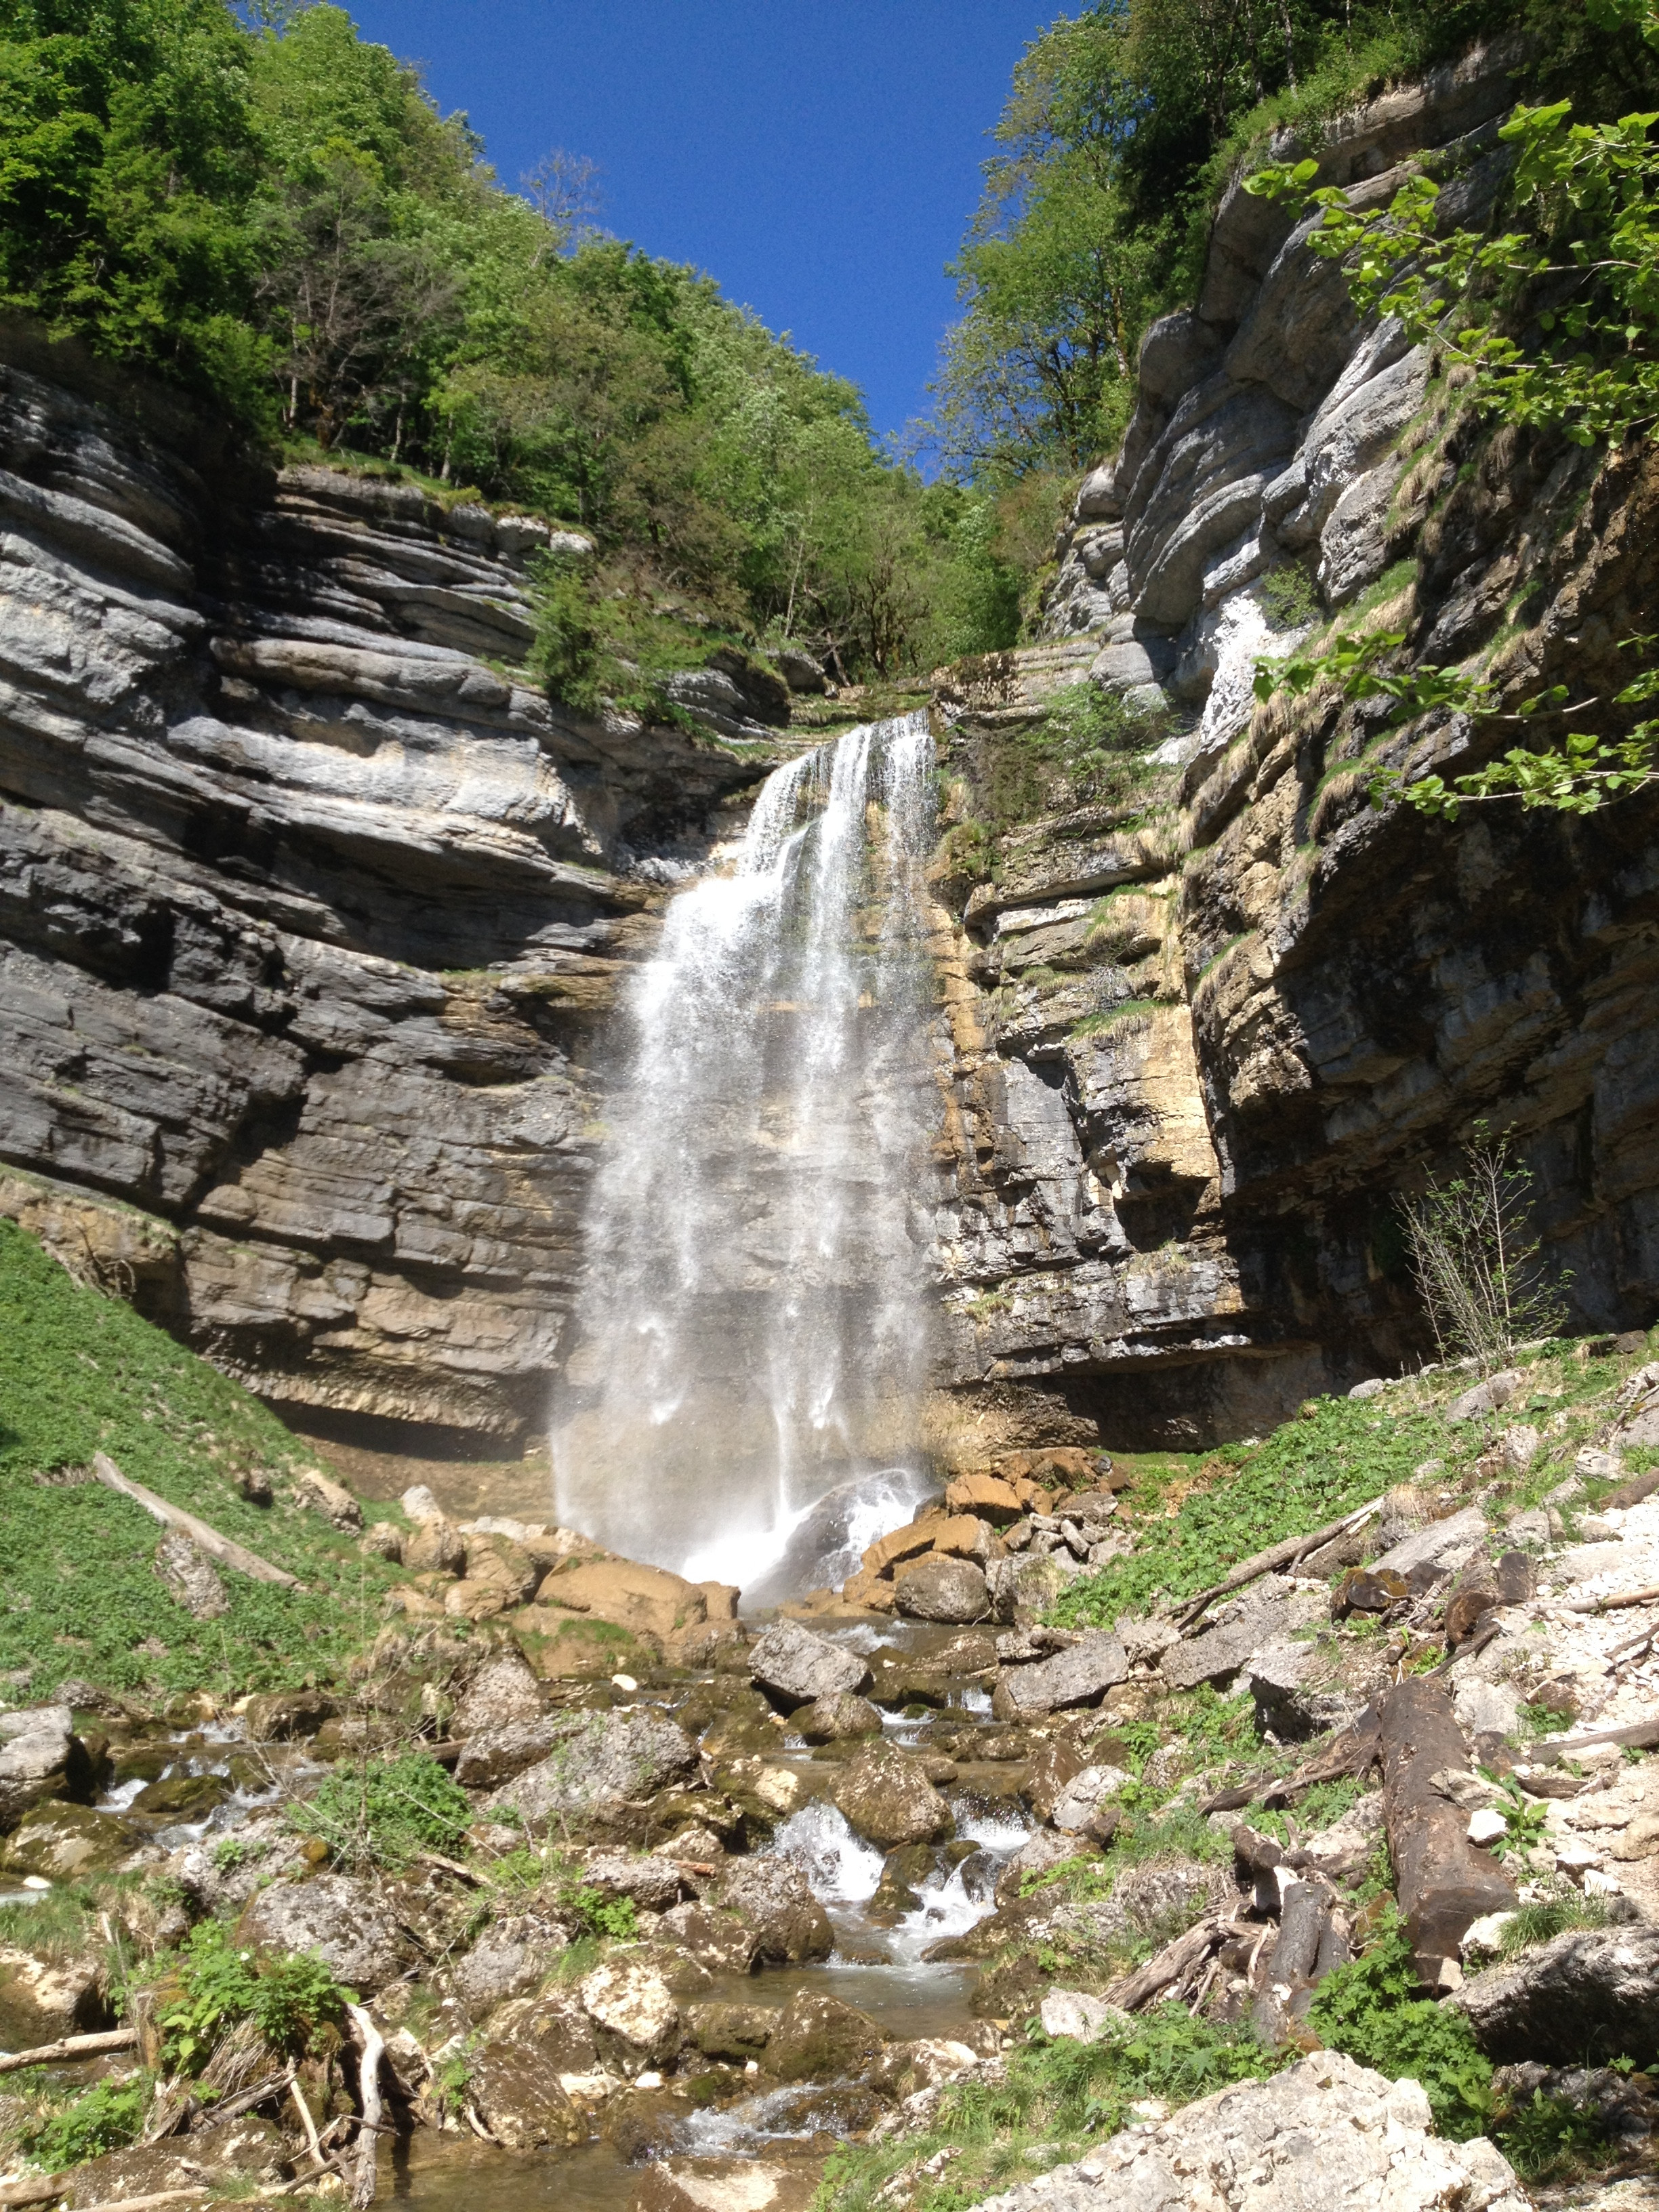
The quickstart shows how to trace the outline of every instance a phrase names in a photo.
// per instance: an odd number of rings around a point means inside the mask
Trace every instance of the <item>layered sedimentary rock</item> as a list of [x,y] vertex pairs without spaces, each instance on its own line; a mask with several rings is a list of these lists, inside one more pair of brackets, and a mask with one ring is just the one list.
[[724,797],[777,757],[772,734],[722,695],[720,742],[617,718],[590,726],[556,714],[521,666],[534,633],[526,569],[537,550],[592,551],[538,520],[432,499],[413,485],[317,467],[260,471],[172,402],[13,330],[0,379],[0,1149],[4,1208],[275,1401],[511,1437],[541,1412],[574,1283],[575,1229],[592,1146],[588,1045],[622,968],[650,935],[664,850],[700,853]]
[[[1086,1439],[1187,1443],[1261,1428],[1313,1389],[1346,1385],[1420,1349],[1424,1326],[1401,1252],[1397,1195],[1449,1160],[1478,1121],[1513,1131],[1535,1176],[1539,1224],[1583,1325],[1645,1326],[1659,1307],[1659,1059],[1650,1016],[1659,971],[1659,805],[1646,793],[1583,822],[1494,805],[1448,824],[1370,806],[1333,696],[1254,713],[1255,657],[1288,650],[1318,610],[1360,605],[1377,627],[1412,628],[1422,659],[1461,663],[1504,643],[1504,672],[1529,691],[1556,681],[1607,701],[1634,665],[1617,641],[1654,628],[1659,469],[1641,446],[1610,457],[1462,416],[1427,351],[1353,315],[1340,278],[1280,210],[1235,188],[1219,210],[1198,307],[1155,325],[1141,354],[1139,402],[1120,453],[1082,484],[1048,602],[1048,645],[950,671],[938,698],[962,818],[994,787],[997,746],[1041,726],[1055,690],[1085,677],[1164,723],[1154,775],[1121,799],[1018,824],[987,847],[954,832],[937,876],[951,917],[938,940],[955,1039],[938,1240],[951,1341],[942,1431]],[[1416,150],[1439,149],[1449,220],[1487,204],[1509,159],[1495,132],[1514,95],[1498,50],[1373,103],[1310,150],[1359,205],[1386,198]],[[1449,721],[1419,748],[1462,769],[1512,738]]]

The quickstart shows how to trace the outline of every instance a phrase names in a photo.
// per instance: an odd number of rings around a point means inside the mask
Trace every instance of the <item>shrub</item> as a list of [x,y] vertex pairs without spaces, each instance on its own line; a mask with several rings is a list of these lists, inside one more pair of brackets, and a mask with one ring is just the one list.
[[362,1868],[375,1866],[394,1869],[409,1864],[424,1847],[451,1853],[462,1846],[474,1814],[467,1797],[436,1761],[417,1752],[337,1766],[326,1777],[312,1799],[290,1808],[289,1819],[301,1832],[321,1840],[334,1863]]
[[25,2123],[17,2133],[20,2146],[29,2160],[54,2173],[132,2143],[141,2130],[150,2096],[152,2077],[145,2072],[122,2082],[101,2081],[40,2120]]
[[158,2022],[162,2033],[164,2055],[169,2065],[186,2072],[197,2072],[226,2032],[251,2020],[271,2050],[298,2057],[313,2048],[327,2030],[338,2025],[346,2003],[355,2002],[355,1993],[340,1984],[319,1954],[264,1954],[237,1947],[224,1923],[209,1920],[195,1928],[173,1960],[159,1962],[165,1976]]
[[1428,2098],[1437,2131],[1456,2141],[1485,2132],[1492,2115],[1492,2064],[1480,2052],[1467,2018],[1421,1996],[1408,1945],[1395,1914],[1389,1910],[1376,1939],[1358,1960],[1334,1972],[1318,1989],[1310,2011],[1310,2024],[1326,2044],[1392,2079],[1411,2078],[1419,2081]]

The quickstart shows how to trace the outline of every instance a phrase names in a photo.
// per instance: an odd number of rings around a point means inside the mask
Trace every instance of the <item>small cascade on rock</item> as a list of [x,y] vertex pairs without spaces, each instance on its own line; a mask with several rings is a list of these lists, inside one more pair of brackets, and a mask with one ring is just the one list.
[[735,860],[670,902],[658,951],[637,975],[624,1006],[629,1035],[611,1099],[586,1232],[580,1334],[555,1406],[553,1453],[558,1519],[613,1549],[690,1575],[741,1583],[750,1602],[823,1580],[861,1536],[860,1488],[873,1485],[890,1526],[930,1487],[915,1433],[928,1350],[925,1195],[935,1103],[921,870],[931,829],[932,737],[921,714],[856,729],[776,770],[763,785]]

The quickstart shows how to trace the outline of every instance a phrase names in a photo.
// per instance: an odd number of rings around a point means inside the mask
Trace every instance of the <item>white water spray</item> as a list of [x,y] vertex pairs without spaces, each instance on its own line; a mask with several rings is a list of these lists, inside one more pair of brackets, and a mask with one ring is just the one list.
[[629,1033],[585,1230],[583,1339],[568,1364],[553,1426],[558,1519],[627,1556],[746,1586],[777,1568],[792,1531],[830,1491],[870,1478],[921,1481],[915,1427],[927,1364],[926,1223],[920,1212],[935,1110],[921,873],[931,825],[928,726],[918,716],[860,728],[775,772],[763,788],[731,872],[708,877],[671,902],[658,951],[639,973],[624,1006]]

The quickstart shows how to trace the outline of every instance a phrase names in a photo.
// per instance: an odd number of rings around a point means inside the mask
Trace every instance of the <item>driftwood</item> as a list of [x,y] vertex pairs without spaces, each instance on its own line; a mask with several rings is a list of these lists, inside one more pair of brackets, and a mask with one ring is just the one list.
[[[130,2027],[65,2038],[17,2053],[0,2054],[0,2075],[33,2066],[109,2053],[132,2048],[137,2041],[136,2031]],[[0,2203],[35,2201],[32,2199],[0,2199]]]
[[1532,1764],[1550,1764],[1563,1755],[1607,1743],[1636,1748],[1649,1748],[1659,1746],[1659,1717],[1620,1729],[1590,1733],[1571,1738],[1551,1740],[1534,1744],[1528,1752]]
[[1249,1931],[1223,1916],[1209,1914],[1162,1949],[1155,1956],[1107,1992],[1109,1999],[1126,2011],[1134,2011],[1160,1992],[1185,1982],[1224,1942]]
[[1431,1989],[1443,1985],[1447,1962],[1457,1963],[1462,1937],[1474,1920],[1492,1911],[1515,1909],[1516,1890],[1494,1858],[1468,1840],[1468,1814],[1431,1787],[1432,1778],[1446,1770],[1461,1771],[1468,1765],[1468,1752],[1448,1693],[1437,1682],[1421,1676],[1398,1684],[1382,1701],[1380,1719],[1385,1820],[1402,1916],[1419,1975]]
[[1643,1502],[1659,1490],[1659,1468],[1653,1468],[1644,1474],[1628,1478],[1601,1501],[1601,1508],[1624,1509]]
[[1184,1634],[1214,1600],[1267,1573],[1291,1565],[1337,1536],[1356,1529],[1379,1510],[1383,1500],[1379,1498],[1332,1522],[1307,1534],[1289,1538],[1248,1559],[1230,1571],[1224,1578],[1189,1601],[1176,1617]]
[[1650,1586],[1639,1589],[1615,1593],[1601,1597],[1570,1601],[1565,1609],[1578,1613],[1596,1613],[1646,1604],[1659,1602],[1659,1586]]
[[373,2203],[376,2191],[378,2147],[384,2109],[380,2084],[380,2063],[385,2050],[384,2039],[365,2008],[351,2003],[346,2009],[356,2036],[361,2039],[360,2097],[362,2115],[356,2173],[349,2192],[351,2204],[360,2212]]
[[106,1454],[94,1454],[92,1468],[98,1480],[110,1489],[132,1500],[163,1525],[187,1534],[204,1553],[258,1581],[293,1589],[304,1588],[296,1577],[271,1565],[212,1528],[210,1525],[126,1477]]

